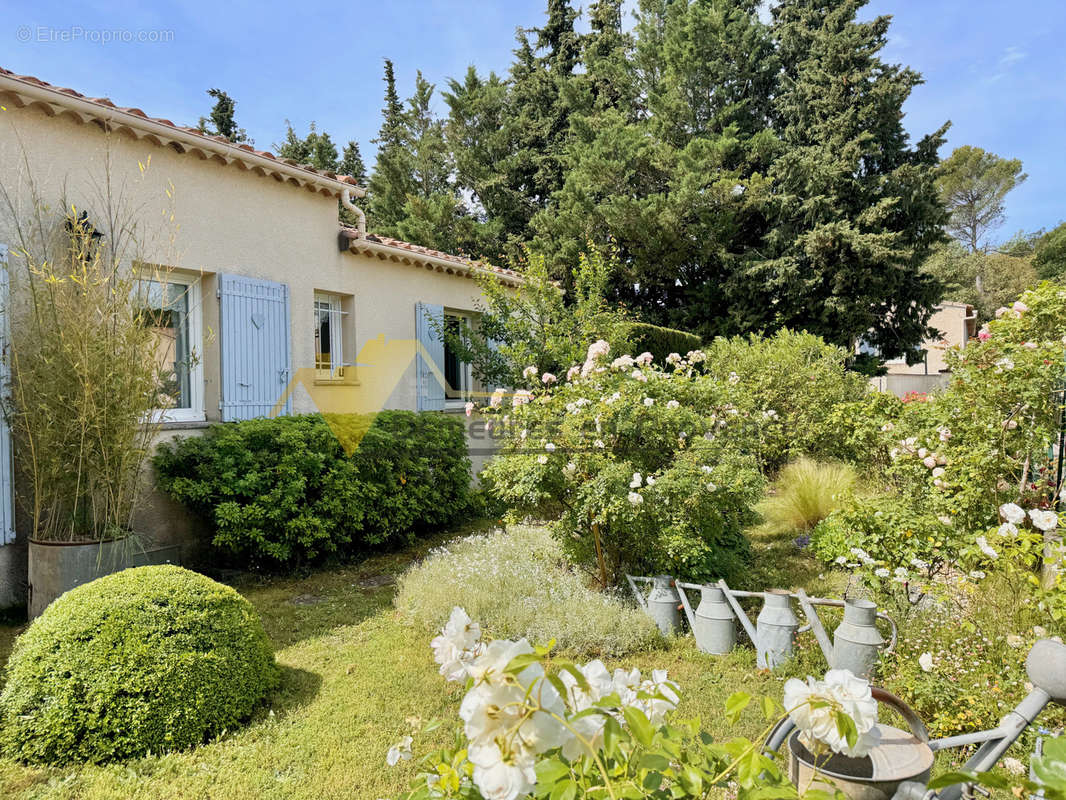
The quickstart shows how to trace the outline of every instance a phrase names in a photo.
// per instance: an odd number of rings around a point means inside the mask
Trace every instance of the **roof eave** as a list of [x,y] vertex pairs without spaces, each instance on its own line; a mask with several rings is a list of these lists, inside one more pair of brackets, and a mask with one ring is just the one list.
[[55,87],[43,85],[11,75],[0,75],[0,95],[12,98],[12,104],[20,108],[37,106],[50,116],[65,114],[82,123],[91,121],[99,123],[108,131],[129,130],[137,139],[147,139],[160,146],[172,146],[181,153],[192,152],[230,164],[235,162],[255,172],[272,176],[279,180],[337,197],[347,190],[357,197],[365,196],[365,190],[355,183],[322,174],[287,160],[277,159],[226,141],[197,133],[116,107],[112,107],[88,98],[76,96]]
[[475,274],[487,275],[508,286],[517,287],[524,283],[522,276],[500,273],[488,268],[471,263],[458,262],[431,255],[394,247],[383,243],[353,236],[348,247],[349,252],[376,257],[380,260],[423,268],[438,272],[469,278],[473,278]]

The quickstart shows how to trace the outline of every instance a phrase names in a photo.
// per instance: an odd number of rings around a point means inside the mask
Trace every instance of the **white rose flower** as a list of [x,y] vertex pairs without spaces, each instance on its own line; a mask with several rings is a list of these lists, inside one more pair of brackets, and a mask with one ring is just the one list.
[[653,355],[649,352],[644,352],[635,358],[635,362],[639,364],[645,365],[650,365],[654,359]]
[[[855,676],[849,670],[831,669],[826,674],[824,682],[808,677],[807,682],[794,678],[788,680],[784,687],[784,704],[792,720],[800,730],[800,740],[808,747],[814,749],[822,742],[835,752],[854,757],[866,755],[876,744],[877,703],[872,696],[869,683]],[[841,736],[837,727],[834,712],[843,712],[852,720],[859,735],[854,745],[849,745],[845,737]]]
[[1033,509],[1029,511],[1029,516],[1034,526],[1038,529],[1045,532],[1053,530],[1058,527],[1058,516],[1054,511],[1046,510]]
[[979,549],[984,555],[993,560],[998,558],[998,552],[989,545],[985,536],[978,536],[975,541]]
[[739,383],[740,379],[739,375],[735,372],[731,372],[728,377],[728,382],[733,385]]
[[544,372],[541,378],[542,383],[546,385],[550,385],[557,382],[557,377],[553,374],[548,372]]
[[634,472],[629,486],[634,489],[639,488],[642,484],[643,479],[641,473],[637,472]]
[[522,374],[524,378],[529,379],[534,378],[537,374],[538,371],[536,367],[531,365],[523,369]]
[[927,456],[922,461],[923,465],[929,469],[933,469],[937,467],[937,459],[933,456]]
[[675,409],[679,407],[680,403],[676,400],[671,400],[667,402],[666,407],[669,409]]
[[631,504],[636,505],[643,503],[643,497],[638,493],[634,491],[630,491],[628,495],[628,500]]
[[468,757],[474,765],[473,780],[484,800],[512,800],[529,795],[536,783],[536,776],[533,759],[513,760],[509,763],[505,761],[496,742],[491,742],[476,745],[472,744],[468,749]]
[[387,752],[386,759],[387,765],[391,767],[396,765],[401,760],[409,760],[413,757],[411,748],[413,741],[413,737],[409,736],[405,736],[400,742],[392,746]]
[[481,637],[481,630],[479,624],[471,620],[462,607],[455,606],[452,611],[448,621],[439,635],[430,642],[436,663],[441,664],[440,673],[448,681],[460,682],[466,679],[466,666],[473,657]]
[[925,672],[931,672],[934,667],[934,662],[932,654],[928,652],[924,652],[919,657],[918,662],[921,669]]
[[550,453],[555,452],[556,447],[552,442],[547,442],[544,447],[546,451]]
[[643,398],[643,405],[647,407],[653,406],[655,402],[654,398],[648,397]]
[[710,482],[706,484],[706,489],[711,492],[715,492],[717,489],[717,485],[712,482]]
[[543,455],[538,456],[537,460],[540,465],[546,465],[548,462],[548,455]]
[[875,570],[874,573],[877,577],[884,578],[890,577],[891,572],[886,568],[882,567]]
[[1005,503],[999,507],[999,515],[1007,522],[1016,525],[1023,523],[1026,518],[1026,512],[1018,505],[1014,503]]

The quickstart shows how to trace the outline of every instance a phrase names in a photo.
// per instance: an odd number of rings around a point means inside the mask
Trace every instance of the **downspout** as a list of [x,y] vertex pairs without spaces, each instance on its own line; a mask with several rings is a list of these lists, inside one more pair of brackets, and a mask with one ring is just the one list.
[[357,224],[358,238],[365,238],[366,234],[366,219],[365,212],[360,208],[354,204],[352,197],[352,189],[343,189],[340,198],[342,206],[356,216],[357,220]]

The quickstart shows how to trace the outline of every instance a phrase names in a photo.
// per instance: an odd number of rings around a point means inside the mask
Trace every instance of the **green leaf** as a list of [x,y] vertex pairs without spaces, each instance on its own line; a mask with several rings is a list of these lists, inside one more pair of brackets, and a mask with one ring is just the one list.
[[533,652],[528,654],[521,654],[515,657],[508,663],[504,669],[504,673],[517,674],[532,664],[539,661],[540,657]]
[[643,754],[638,763],[638,767],[642,769],[665,771],[669,766],[669,759],[662,755],[653,752]]
[[769,721],[778,715],[778,707],[774,700],[768,696],[764,695],[760,697],[760,701],[765,719]]
[[949,786],[962,783],[970,783],[976,781],[976,775],[970,773],[960,772],[949,772],[938,776],[928,783],[928,788],[932,790],[937,790]]
[[541,761],[537,763],[535,768],[538,784],[552,784],[558,781],[562,778],[570,775],[570,767],[557,757],[553,757]]
[[752,699],[752,696],[745,692],[741,691],[733,694],[727,699],[725,706],[726,717],[731,724],[735,724],[743,710],[748,706]]
[[644,747],[650,747],[654,737],[654,730],[647,718],[641,710],[631,706],[626,706],[623,711],[623,715],[631,731],[639,743]]
[[572,800],[576,797],[577,785],[572,779],[567,778],[556,785],[551,794],[551,800]]

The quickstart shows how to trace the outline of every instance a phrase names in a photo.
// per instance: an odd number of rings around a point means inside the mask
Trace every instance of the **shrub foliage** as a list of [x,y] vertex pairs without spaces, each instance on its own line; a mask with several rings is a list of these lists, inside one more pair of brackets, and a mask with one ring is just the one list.
[[154,460],[162,490],[202,515],[213,528],[213,546],[242,563],[281,564],[304,562],[326,555],[408,541],[419,532],[448,524],[470,507],[469,466],[462,423],[452,416],[385,410],[371,419],[361,415],[307,415],[215,425],[204,435],[161,445]]
[[18,640],[7,667],[7,680],[0,698],[0,747],[7,756],[30,762],[109,761],[192,747],[233,728],[251,714],[257,704],[275,687],[278,677],[271,646],[252,605],[232,589],[193,572],[173,566],[150,566],[123,571],[75,588],[56,600]]

